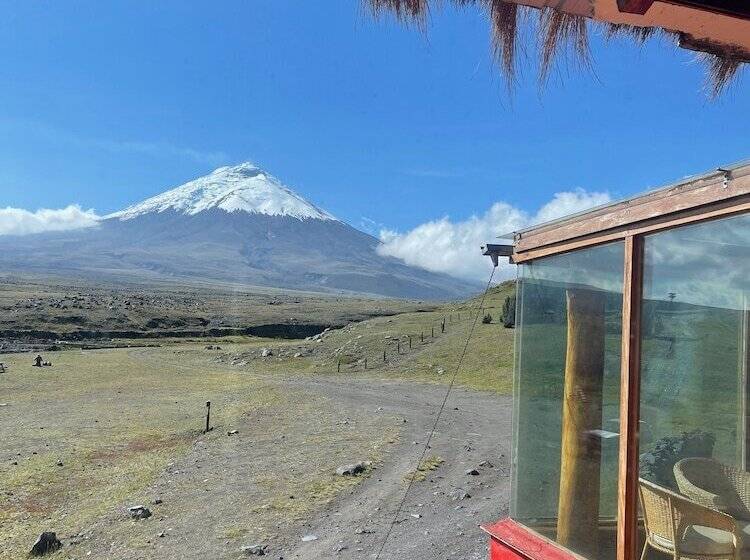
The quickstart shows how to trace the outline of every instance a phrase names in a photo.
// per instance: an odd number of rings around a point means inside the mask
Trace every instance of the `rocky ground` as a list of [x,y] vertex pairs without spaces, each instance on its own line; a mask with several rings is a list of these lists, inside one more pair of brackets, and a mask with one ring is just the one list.
[[[293,395],[304,394],[316,402],[336,402],[336,415],[323,410],[316,420],[322,424],[334,422],[346,429],[370,428],[373,444],[386,435],[385,450],[366,472],[347,478],[347,483],[326,505],[301,514],[292,503],[298,489],[286,479],[297,472],[316,468],[320,461],[310,440],[317,431],[316,426],[284,426],[284,430],[273,431],[274,415],[258,414],[232,427],[238,431],[232,438],[222,434],[201,439],[185,457],[171,465],[148,492],[162,502],[151,506],[154,516],[139,522],[105,519],[91,531],[92,538],[76,545],[83,554],[110,559],[229,559],[255,556],[256,549],[273,559],[352,559],[469,560],[486,558],[486,539],[478,524],[495,520],[507,513],[509,485],[510,400],[459,388],[453,391],[426,455],[428,466],[422,476],[417,476],[404,500],[410,474],[414,473],[446,391],[441,387],[374,380],[288,379],[276,380],[276,388]],[[246,497],[255,494],[253,479],[259,469],[286,486],[290,498],[285,504],[247,503]],[[272,530],[253,530],[253,511],[278,507]],[[249,423],[266,425],[266,436],[259,440]],[[248,508],[238,518],[237,508]],[[303,406],[291,399],[289,406]],[[355,462],[364,457],[349,456]]]
[[[393,448],[378,469],[350,493],[337,500],[323,512],[305,524],[303,532],[319,537],[314,541],[302,542],[300,535],[289,535],[278,557],[307,559],[334,558],[367,558],[427,560],[470,560],[487,558],[486,540],[478,525],[498,518],[507,513],[509,494],[509,443],[511,412],[509,399],[461,389],[452,392],[426,455],[427,459],[438,458],[441,462],[433,470],[425,469],[423,481],[418,475],[409,490],[400,513],[396,514],[406,492],[405,473],[413,472],[431,430],[444,395],[444,388],[419,385],[406,386],[397,382],[360,381],[354,384],[319,380],[304,381],[306,390],[332,395],[340,402],[377,413],[402,415],[406,420],[399,444]],[[393,528],[385,542],[391,523]]]
[[[261,555],[275,559],[368,558],[468,560],[486,557],[486,539],[478,524],[494,521],[507,512],[509,495],[510,381],[512,366],[512,329],[472,320],[490,311],[494,315],[511,288],[504,286],[492,291],[481,311],[474,301],[346,322],[347,307],[320,310],[322,317],[339,317],[346,326],[298,340],[243,337],[162,339],[152,348],[127,339],[111,341],[119,348],[44,352],[53,367],[32,368],[34,353],[0,352],[8,370],[0,375],[0,559],[16,559],[26,554],[41,531],[55,531],[63,546],[51,559],[236,559]],[[474,332],[464,362],[430,444],[426,445],[469,332]],[[35,305],[0,289],[0,300],[15,313],[37,313]],[[212,401],[212,432],[201,433],[206,400]],[[336,475],[337,468],[354,464],[363,472]],[[266,306],[288,312],[294,301]],[[387,309],[376,302],[357,313]],[[315,303],[306,303],[313,318]]]
[[35,279],[0,276],[0,353],[48,350],[73,346],[108,347],[121,345],[115,339],[133,339],[130,344],[150,344],[156,339],[175,338],[206,338],[242,335],[300,338],[322,331],[325,327],[337,327],[374,317],[435,307],[420,302],[326,295],[226,285],[200,285],[183,283],[142,285],[134,284],[107,285],[55,280],[47,277]]

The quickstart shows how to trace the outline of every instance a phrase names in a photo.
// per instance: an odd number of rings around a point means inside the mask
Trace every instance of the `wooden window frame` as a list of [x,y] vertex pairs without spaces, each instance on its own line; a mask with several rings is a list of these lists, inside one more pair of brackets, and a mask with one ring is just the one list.
[[644,239],[643,235],[625,237],[622,327],[621,344],[620,429],[618,467],[618,512],[617,535],[617,560],[633,560],[637,558],[638,536],[638,475],[640,403],[641,319],[643,285]]
[[[641,318],[643,297],[644,252],[645,239],[648,235],[689,225],[750,213],[750,164],[729,170],[723,170],[621,203],[517,234],[512,262],[520,263],[617,241],[624,241],[620,407],[620,429],[618,478],[617,560],[636,560],[640,553],[638,549],[638,476],[641,364]],[[735,186],[731,184],[733,179],[740,179]]]

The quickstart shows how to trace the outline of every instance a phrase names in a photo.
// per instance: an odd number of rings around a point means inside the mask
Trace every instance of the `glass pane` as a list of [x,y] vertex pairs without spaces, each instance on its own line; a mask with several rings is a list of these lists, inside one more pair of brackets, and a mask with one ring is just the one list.
[[511,516],[574,551],[592,558],[614,558],[617,505],[617,483],[623,258],[623,243],[618,243],[537,260],[520,267],[516,372],[514,478]]
[[[642,484],[646,518],[650,519],[649,509],[666,508],[670,516],[678,518],[687,510],[706,507],[728,513],[740,522],[740,531],[750,519],[749,502],[750,477],[747,473],[747,428],[748,300],[750,293],[750,216],[739,216],[682,228],[648,236],[645,241],[644,297],[643,303],[640,456],[640,476],[653,484]],[[690,538],[690,525],[681,527],[676,535],[665,535],[669,527],[651,526],[648,530],[669,540]],[[703,524],[714,528],[721,527],[721,519],[699,510],[707,516]],[[669,491],[680,495],[668,502]]]

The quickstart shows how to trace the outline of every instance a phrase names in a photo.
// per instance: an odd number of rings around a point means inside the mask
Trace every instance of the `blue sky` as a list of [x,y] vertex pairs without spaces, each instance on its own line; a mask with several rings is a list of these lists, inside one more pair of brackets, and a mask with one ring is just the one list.
[[400,232],[448,214],[454,221],[485,212],[498,200],[533,214],[557,192],[580,188],[622,196],[750,156],[748,78],[743,76],[723,97],[713,102],[702,91],[704,73],[692,53],[674,48],[665,40],[654,40],[642,48],[628,42],[593,39],[594,72],[560,69],[543,92],[538,90],[532,57],[511,100],[490,57],[488,23],[480,11],[446,9],[433,15],[426,34],[386,19],[374,21],[356,0],[257,0],[230,2],[2,2],[0,15],[0,206],[60,208],[74,202],[105,214],[224,165],[251,159],[314,202],[358,226],[363,217]]

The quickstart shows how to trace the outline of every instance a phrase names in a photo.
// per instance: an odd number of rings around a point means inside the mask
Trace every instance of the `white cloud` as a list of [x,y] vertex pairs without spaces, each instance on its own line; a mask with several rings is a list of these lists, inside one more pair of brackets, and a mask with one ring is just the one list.
[[40,209],[34,212],[23,209],[10,207],[0,208],[0,235],[23,235],[53,231],[63,231],[91,227],[96,225],[100,218],[93,210],[83,210],[79,205],[70,205],[61,209]]
[[[525,227],[532,224],[544,222],[609,202],[611,198],[607,192],[588,192],[582,189],[557,193],[533,215],[503,202],[497,202],[481,216],[473,216],[464,221],[454,222],[447,217],[425,223],[405,233],[385,229],[380,232],[381,244],[378,249],[379,254],[400,258],[408,264],[470,280],[486,280],[491,268],[490,259],[481,255],[480,246],[495,239],[499,236]],[[506,267],[500,277],[507,278],[512,275]]]
[[582,189],[576,189],[575,191],[571,191],[555,193],[552,200],[544,205],[537,213],[531,223],[541,223],[549,221],[594,207],[605,204],[611,201],[610,194],[603,192],[588,192]]

